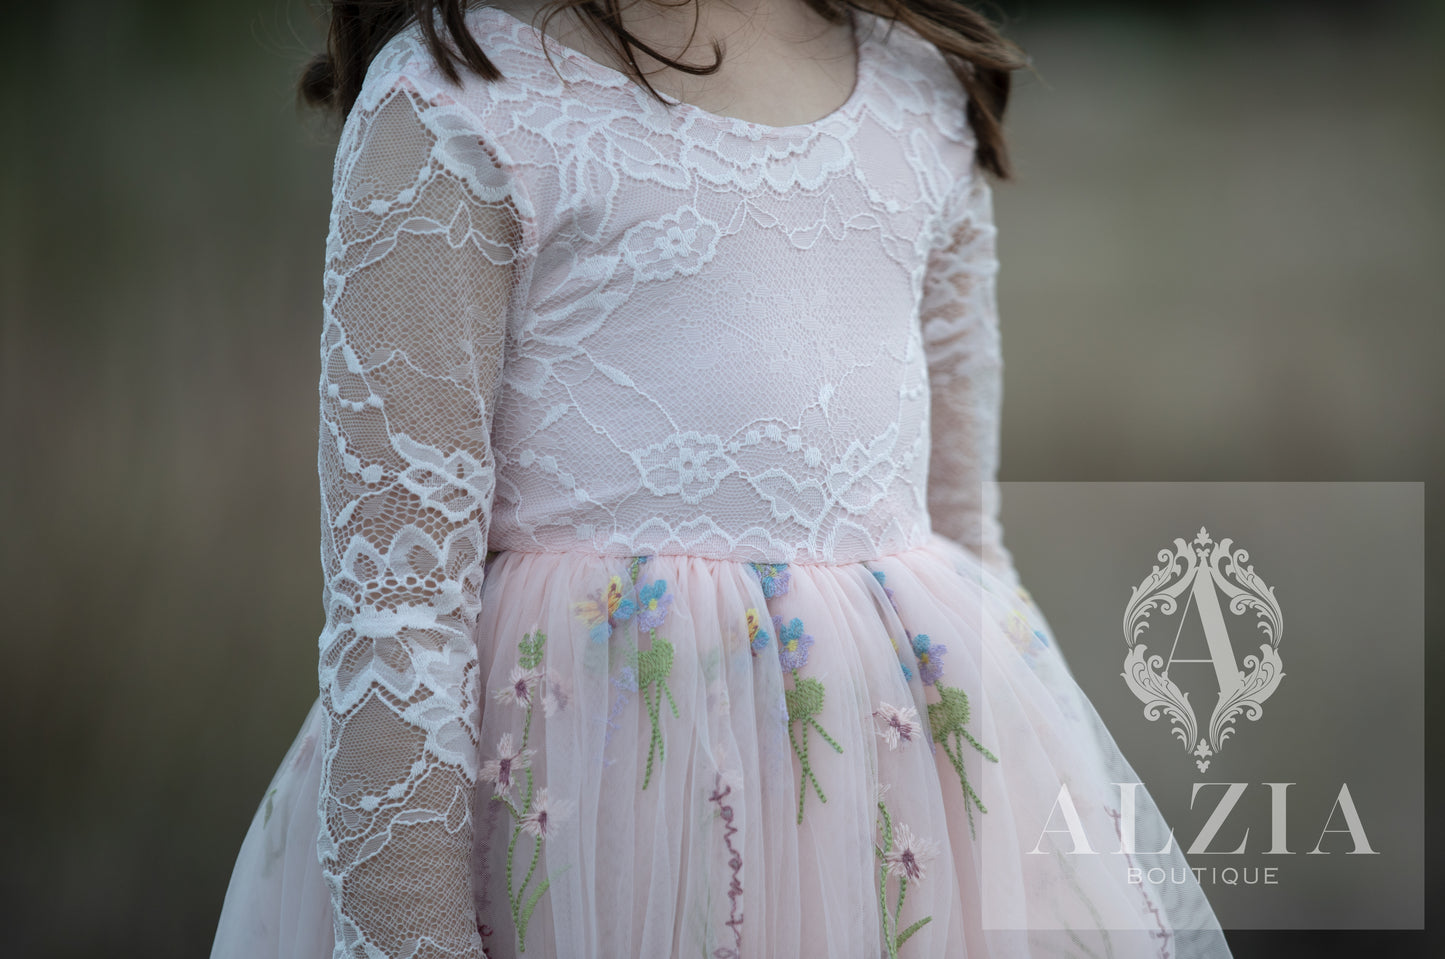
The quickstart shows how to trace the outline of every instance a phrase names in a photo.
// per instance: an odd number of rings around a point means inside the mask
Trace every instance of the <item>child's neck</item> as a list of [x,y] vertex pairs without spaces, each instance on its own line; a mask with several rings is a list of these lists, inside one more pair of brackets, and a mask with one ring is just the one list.
[[[850,97],[856,74],[855,43],[849,23],[829,24],[799,0],[729,0],[728,4],[702,0],[672,8],[644,0],[622,0],[620,16],[627,30],[658,52],[690,65],[705,66],[714,61],[710,43],[715,38],[726,50],[722,66],[716,74],[698,77],[667,67],[638,51],[634,53],[646,77],[658,91],[709,112],[771,126],[808,124],[835,111]],[[574,10],[564,10],[549,21],[547,32],[554,40],[623,73],[626,66],[583,25]],[[539,28],[544,0],[489,0],[489,4]],[[697,32],[688,44],[696,12]]]

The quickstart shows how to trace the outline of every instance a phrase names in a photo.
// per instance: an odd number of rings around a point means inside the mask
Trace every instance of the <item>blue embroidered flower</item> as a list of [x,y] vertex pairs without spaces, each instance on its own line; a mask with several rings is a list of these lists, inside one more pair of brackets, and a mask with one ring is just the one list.
[[804,632],[803,621],[796,616],[784,627],[781,615],[773,615],[772,621],[779,638],[779,654],[782,667],[786,670],[799,670],[807,663],[810,648],[813,644],[815,637]]
[[927,634],[918,634],[912,637],[912,647],[919,666],[921,680],[926,685],[932,685],[943,675],[943,656],[947,650],[944,644],[931,643]]
[[638,593],[640,607],[637,614],[638,624],[641,629],[655,629],[661,627],[673,597],[672,593],[667,590],[665,580],[659,579],[649,585],[640,587]]
[[765,598],[773,598],[783,595],[788,591],[790,584],[790,574],[785,563],[770,564],[753,562],[749,563],[761,581]]
[[885,581],[886,577],[884,572],[876,570],[870,570],[873,574],[880,586],[882,586],[891,606],[897,611],[898,609],[897,601],[894,597],[894,592],[892,588],[887,586]]
[[748,634],[750,638],[750,649],[754,657],[765,648],[770,640],[770,635],[767,630],[762,628],[756,608],[749,608],[746,612]]
[[[906,682],[911,682],[912,676],[912,671],[907,664],[903,662],[900,655],[899,663]],[[890,636],[890,640],[895,651],[895,655],[899,654],[897,639]]]

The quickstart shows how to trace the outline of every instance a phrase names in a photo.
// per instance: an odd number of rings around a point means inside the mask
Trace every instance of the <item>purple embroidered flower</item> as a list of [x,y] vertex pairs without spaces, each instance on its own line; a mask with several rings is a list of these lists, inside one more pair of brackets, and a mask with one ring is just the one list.
[[532,756],[536,753],[536,749],[521,749],[514,746],[512,733],[508,732],[501,735],[498,744],[498,758],[484,763],[480,772],[480,778],[485,781],[494,783],[494,795],[505,796],[510,792],[516,775],[529,767]]
[[918,711],[912,705],[897,706],[881,701],[878,708],[873,714],[881,720],[883,728],[878,732],[892,750],[897,750],[901,746],[913,741],[922,732]]
[[948,649],[944,644],[931,643],[927,634],[919,634],[912,637],[912,647],[919,666],[921,680],[926,685],[932,685],[943,675],[943,656]]
[[937,840],[923,839],[915,836],[909,827],[901,823],[894,823],[893,836],[892,848],[883,856],[887,873],[920,882],[924,877],[926,863],[938,855],[940,851],[940,844]]
[[621,666],[612,681],[614,685],[626,692],[637,692],[639,688],[637,673],[631,664]]
[[754,571],[758,576],[761,582],[765,598],[773,598],[786,594],[790,586],[790,574],[787,570],[788,563],[781,563],[771,564],[754,562],[750,564]]
[[778,636],[779,654],[783,670],[799,670],[808,662],[809,650],[814,641],[814,636],[804,632],[803,621],[796,616],[784,627],[781,615],[774,615],[771,620]]
[[572,810],[572,804],[569,800],[548,797],[548,787],[541,787],[536,793],[531,810],[524,814],[520,820],[520,825],[523,830],[542,840],[551,838],[556,832],[560,822],[568,818]]
[[661,628],[674,595],[666,589],[666,580],[658,579],[651,584],[640,587],[638,592],[639,606],[637,616],[639,628],[646,629]]

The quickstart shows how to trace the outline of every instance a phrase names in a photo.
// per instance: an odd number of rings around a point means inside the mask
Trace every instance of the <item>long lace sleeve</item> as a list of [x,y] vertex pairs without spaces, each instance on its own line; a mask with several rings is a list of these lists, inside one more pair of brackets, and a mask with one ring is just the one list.
[[991,185],[976,165],[955,189],[947,216],[945,244],[931,254],[924,282],[921,316],[930,385],[931,450],[928,481],[928,505],[933,529],[978,555],[986,567],[1015,589],[1019,585],[1011,555],[1003,543],[997,478],[1002,390],[1002,367],[996,287],[998,264]]
[[475,627],[495,481],[490,434],[503,358],[508,303],[514,294],[521,223],[510,179],[475,119],[427,72],[377,63],[343,129],[336,160],[326,260],[320,385],[319,474],[321,486],[325,624],[319,639],[319,684],[325,727],[318,852],[332,900],[336,957],[482,957],[471,879],[472,811],[481,706]]

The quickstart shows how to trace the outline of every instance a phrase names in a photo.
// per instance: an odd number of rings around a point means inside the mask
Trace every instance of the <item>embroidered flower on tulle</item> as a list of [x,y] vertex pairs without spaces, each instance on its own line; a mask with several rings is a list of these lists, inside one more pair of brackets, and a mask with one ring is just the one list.
[[497,747],[498,757],[483,764],[480,773],[481,780],[494,783],[494,795],[504,796],[510,793],[514,783],[514,777],[528,767],[537,750],[531,748],[523,749],[515,746],[512,734],[508,732],[501,735]]
[[570,816],[573,804],[568,800],[560,798],[553,798],[548,795],[548,787],[543,787],[537,790],[531,809],[522,815],[520,822],[521,829],[540,839],[549,839],[554,835],[560,824]]
[[771,638],[770,633],[762,627],[757,608],[748,608],[746,612],[747,627],[752,655],[756,656],[766,647]]
[[637,672],[633,665],[627,664],[620,667],[612,681],[619,689],[634,693],[639,690]]
[[514,666],[510,673],[507,685],[496,690],[494,696],[500,703],[515,705],[523,709],[530,708],[534,703],[538,687],[544,677],[539,667],[525,668],[521,666]]
[[873,574],[880,586],[882,586],[886,596],[893,607],[897,610],[897,605],[892,588],[887,586],[885,582],[886,577],[884,572],[879,570],[870,570]]
[[545,717],[551,717],[566,707],[569,701],[569,696],[566,688],[553,671],[548,670],[545,678],[541,684],[541,700]]
[[752,562],[750,565],[758,576],[760,580],[765,598],[773,598],[786,594],[790,586],[791,576],[787,569],[788,563],[777,563],[773,564]]
[[656,629],[662,626],[674,595],[666,589],[666,580],[659,579],[650,584],[639,588],[638,593],[640,607],[637,614],[638,626],[643,629]]
[[780,615],[772,615],[774,629],[778,635],[779,657],[784,670],[799,670],[807,663],[810,649],[814,642],[814,637],[804,631],[803,622],[796,616],[785,626]]
[[589,625],[589,638],[594,642],[603,643],[609,639],[617,624],[631,618],[637,610],[635,602],[625,595],[623,582],[620,576],[613,575],[604,591],[586,599],[574,602],[573,606],[577,616]]
[[881,701],[878,708],[873,714],[882,724],[879,734],[887,743],[891,750],[897,750],[901,746],[913,741],[921,731],[920,717],[916,709],[912,705],[897,706]]
[[926,685],[933,685],[943,675],[943,656],[947,650],[946,645],[931,642],[927,634],[918,634],[912,637],[912,647],[919,666],[921,680]]
[[[900,656],[899,663],[903,675],[906,682],[911,682],[913,675],[911,668],[907,664],[903,662]],[[890,642],[892,643],[896,656],[899,652],[899,646],[896,638],[890,636]]]
[[907,825],[900,823],[893,823],[893,845],[883,858],[887,872],[892,875],[906,878],[913,881],[921,881],[924,877],[926,864],[939,854],[941,846],[937,840],[925,839],[915,836]]

